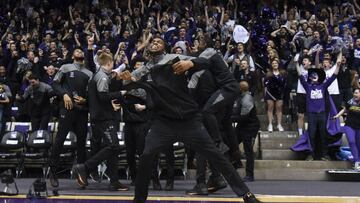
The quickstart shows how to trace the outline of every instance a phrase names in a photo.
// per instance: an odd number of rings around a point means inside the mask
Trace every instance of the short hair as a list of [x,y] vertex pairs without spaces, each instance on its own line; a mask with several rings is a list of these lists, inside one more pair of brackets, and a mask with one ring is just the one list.
[[28,78],[28,80],[39,80],[39,77],[35,74],[31,74]]
[[242,81],[238,84],[240,85],[240,90],[243,92],[249,91],[249,85],[247,81]]
[[308,55],[303,56],[303,59],[307,59],[311,62],[312,62],[312,58]]
[[103,66],[113,61],[113,57],[112,54],[104,52],[102,53],[98,56],[98,62],[100,66]]

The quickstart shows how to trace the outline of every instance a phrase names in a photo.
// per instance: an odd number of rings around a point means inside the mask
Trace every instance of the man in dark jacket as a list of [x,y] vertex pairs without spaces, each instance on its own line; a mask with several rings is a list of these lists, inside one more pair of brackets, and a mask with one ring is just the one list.
[[48,125],[50,118],[51,113],[50,100],[51,97],[55,96],[53,89],[47,84],[39,81],[39,77],[35,75],[30,75],[28,79],[30,85],[25,90],[22,96],[17,95],[16,99],[21,100],[25,100],[29,99],[29,113],[31,120],[32,131],[41,130],[48,130]]
[[49,176],[51,185],[56,188],[59,184],[56,174],[56,170],[59,162],[59,156],[64,142],[69,131],[71,130],[77,135],[77,163],[84,163],[86,159],[86,153],[85,144],[87,133],[88,112],[87,101],[86,102],[88,83],[93,73],[87,69],[84,64],[84,55],[83,51],[79,49],[75,49],[73,53],[74,64],[66,64],[62,66],[55,76],[52,86],[55,92],[62,100],[60,101],[59,120],[59,127],[51,153],[50,160],[50,172]]
[[[214,142],[210,138],[202,123],[201,113],[197,103],[189,92],[188,85],[188,78],[184,72],[193,67],[195,68],[200,66],[205,67],[208,65],[208,60],[204,58],[197,58],[190,61],[180,61],[174,64],[177,57],[182,58],[182,56],[164,55],[165,43],[163,39],[159,38],[154,38],[150,46],[150,52],[152,55],[151,61],[141,68],[135,71],[131,74],[128,72],[123,73],[123,78],[127,81],[135,81],[134,84],[143,87],[149,94],[153,102],[153,118],[149,132],[146,138],[145,147],[144,151],[140,159],[139,171],[142,176],[137,176],[135,186],[135,195],[134,202],[145,202],[148,195],[148,186],[151,175],[151,170],[149,170],[157,153],[177,141],[180,141],[190,145],[198,152],[209,160],[224,176],[234,191],[238,196],[243,197],[246,203],[253,202],[259,202],[246,186],[232,165],[216,147]],[[148,75],[147,83],[135,82]]]

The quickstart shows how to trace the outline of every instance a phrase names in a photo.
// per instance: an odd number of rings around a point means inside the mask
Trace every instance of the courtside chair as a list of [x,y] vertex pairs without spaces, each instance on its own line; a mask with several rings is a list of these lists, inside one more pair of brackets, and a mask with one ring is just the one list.
[[46,130],[38,130],[32,132],[28,134],[26,141],[25,148],[25,150],[22,155],[25,161],[25,165],[27,165],[35,167],[41,166],[44,179],[48,175],[49,168],[48,160],[49,152],[52,142],[52,137],[50,132]]
[[22,153],[24,149],[25,139],[24,134],[19,132],[14,131],[12,132],[7,132],[1,137],[0,148],[0,159],[3,164],[1,165],[6,166],[11,168],[15,168],[16,172],[16,176],[17,178],[20,174],[23,161],[22,157]]

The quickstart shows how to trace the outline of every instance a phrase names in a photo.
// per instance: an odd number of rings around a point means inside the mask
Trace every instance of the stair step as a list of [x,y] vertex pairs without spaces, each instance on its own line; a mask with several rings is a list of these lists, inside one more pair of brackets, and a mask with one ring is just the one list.
[[[351,163],[344,161],[306,161],[284,160],[255,160],[255,168],[254,172],[256,180],[331,180],[326,171],[330,169],[351,169]],[[196,170],[188,170],[187,178],[192,179],[196,179]],[[238,171],[243,178],[245,174],[245,169],[243,168],[238,170]],[[245,160],[243,160],[243,164],[245,165]]]
[[260,140],[261,142],[265,140],[295,140],[299,138],[299,136],[297,132],[295,131],[285,131],[281,132],[277,131],[271,132],[266,131],[262,131],[261,133],[260,131]]
[[296,143],[296,141],[294,140],[288,140],[290,139],[282,140],[278,140],[280,141],[274,140],[270,140],[266,139],[261,141],[261,149],[288,149]]
[[281,149],[283,150],[275,149],[262,149],[261,152],[261,156],[263,160],[300,160],[305,158],[300,154],[295,152],[294,152],[289,149]]

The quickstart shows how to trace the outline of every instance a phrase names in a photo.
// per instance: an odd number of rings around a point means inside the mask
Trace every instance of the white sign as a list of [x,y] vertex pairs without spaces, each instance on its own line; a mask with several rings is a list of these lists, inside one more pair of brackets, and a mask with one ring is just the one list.
[[240,25],[236,25],[233,32],[233,38],[236,43],[239,43],[240,42],[245,44],[249,39],[250,34],[249,33],[244,27]]
[[36,139],[32,142],[34,142],[34,144],[44,144],[45,142],[45,140],[43,139]]
[[64,144],[64,146],[70,146],[71,145],[71,141],[65,141]]
[[18,144],[18,140],[6,140],[6,144],[11,145],[17,145]]

